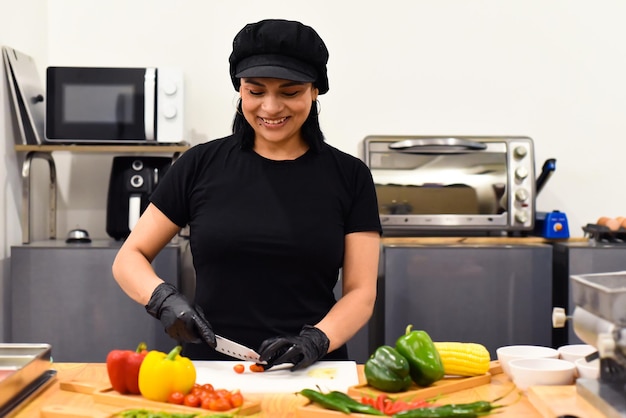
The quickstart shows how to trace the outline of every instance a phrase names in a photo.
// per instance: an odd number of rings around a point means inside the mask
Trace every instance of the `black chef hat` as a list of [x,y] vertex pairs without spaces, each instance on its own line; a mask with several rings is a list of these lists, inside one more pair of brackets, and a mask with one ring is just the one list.
[[314,86],[319,89],[319,94],[325,94],[329,89],[326,65],[329,56],[328,51],[323,41],[314,29],[299,22],[277,19],[270,19],[246,25],[236,36],[233,41],[233,50],[229,58],[231,79],[236,91],[239,91],[241,77],[264,77],[277,78],[305,82],[313,82]]

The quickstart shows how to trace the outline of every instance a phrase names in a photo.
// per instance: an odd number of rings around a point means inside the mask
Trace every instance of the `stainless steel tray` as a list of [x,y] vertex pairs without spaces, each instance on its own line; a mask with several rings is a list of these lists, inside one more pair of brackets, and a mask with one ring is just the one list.
[[626,326],[626,271],[603,273],[598,273],[583,275],[576,275],[570,276],[571,287],[572,291],[572,297],[574,304],[619,326]]
[[31,384],[39,378],[50,369],[51,363],[51,346],[47,344],[0,343],[0,407],[9,403]]

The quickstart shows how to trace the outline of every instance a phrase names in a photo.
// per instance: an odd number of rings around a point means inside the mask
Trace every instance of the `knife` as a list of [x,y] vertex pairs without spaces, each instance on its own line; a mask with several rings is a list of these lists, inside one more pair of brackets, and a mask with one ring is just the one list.
[[268,364],[264,361],[259,361],[260,356],[257,352],[252,349],[248,347],[218,335],[216,335],[216,345],[215,350],[237,359],[254,362],[258,364]]

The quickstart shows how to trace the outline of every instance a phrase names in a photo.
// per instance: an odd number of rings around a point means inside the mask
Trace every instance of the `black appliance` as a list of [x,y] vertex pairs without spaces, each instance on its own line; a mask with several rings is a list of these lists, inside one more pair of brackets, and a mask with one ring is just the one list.
[[148,205],[150,195],[154,190],[160,179],[166,172],[172,162],[172,158],[166,157],[120,156],[113,159],[107,202],[107,213],[106,230],[107,234],[116,240],[124,239],[128,236],[139,218]]

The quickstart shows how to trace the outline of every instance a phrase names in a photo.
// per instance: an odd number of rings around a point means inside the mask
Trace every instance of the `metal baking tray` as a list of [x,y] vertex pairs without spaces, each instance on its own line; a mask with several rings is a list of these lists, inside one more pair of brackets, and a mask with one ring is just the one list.
[[626,326],[626,271],[618,271],[620,272],[598,273],[582,275],[574,275],[570,276],[571,287],[572,291],[572,297],[574,304],[619,326]]
[[10,403],[13,399],[17,397],[34,382],[36,381],[50,369],[51,365],[51,346],[46,344],[0,343],[0,407]]

